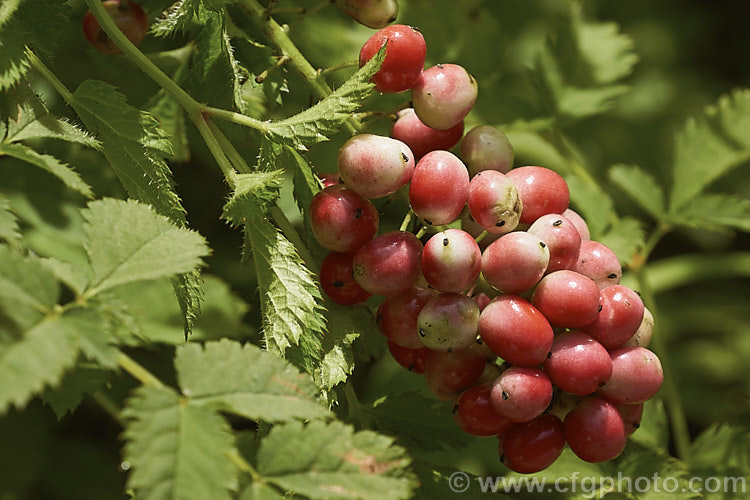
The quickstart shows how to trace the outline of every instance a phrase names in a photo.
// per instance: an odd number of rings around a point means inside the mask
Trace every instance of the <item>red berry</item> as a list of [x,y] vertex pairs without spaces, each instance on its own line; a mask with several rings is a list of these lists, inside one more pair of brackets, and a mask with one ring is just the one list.
[[378,91],[384,93],[396,93],[411,89],[417,82],[423,69],[426,55],[426,44],[422,35],[417,29],[410,26],[395,24],[381,29],[365,42],[359,54],[359,61],[360,67],[376,55],[382,46],[386,44],[386,54],[380,69],[372,78]]
[[632,435],[640,426],[644,406],[642,402],[638,404],[627,404],[617,405],[625,426],[626,435]]
[[393,296],[405,292],[416,284],[420,276],[420,269],[422,244],[413,234],[402,231],[391,231],[375,238],[361,247],[356,253],[353,260],[354,270],[354,278],[362,288],[375,295]]
[[560,270],[549,274],[540,281],[532,296],[532,304],[543,313],[553,327],[578,328],[592,323],[597,317],[600,307],[600,298],[599,289],[594,281],[583,275],[570,270]]
[[479,315],[480,313],[478,305],[469,297],[455,293],[445,293],[432,298],[421,310],[418,317],[418,328],[420,339],[425,346],[436,351],[449,351],[455,349],[467,348],[474,344],[477,336]]
[[481,292],[474,296],[474,299],[478,306],[480,310],[480,312],[484,310],[484,309],[489,303],[491,299],[490,299],[488,295],[482,292]]
[[513,166],[514,151],[510,142],[503,132],[494,127],[486,125],[481,125],[475,127],[468,132],[461,142],[461,156],[468,168],[470,174],[474,175],[481,171],[488,170],[495,170],[506,174]]
[[392,137],[403,142],[408,145],[417,161],[429,152],[437,150],[449,150],[457,144],[463,135],[464,125],[463,121],[448,130],[439,130],[431,128],[421,122],[412,108],[408,108],[398,112],[398,118],[392,128]]
[[590,234],[588,226],[585,220],[578,213],[568,207],[562,214],[566,218],[572,223],[578,231],[580,236],[582,240],[590,240]]
[[351,305],[360,303],[368,299],[371,295],[361,288],[352,277],[353,269],[352,261],[353,257],[353,253],[346,253],[330,252],[322,262],[320,270],[320,279],[321,285],[325,293],[335,302],[342,305]]
[[465,390],[457,399],[453,411],[454,418],[459,427],[469,434],[477,436],[488,436],[501,435],[515,424],[496,413],[490,403],[490,384],[482,384]]
[[622,274],[622,269],[618,259],[614,252],[605,245],[599,242],[590,240],[582,240],[579,253],[578,260],[571,269],[590,278],[595,281],[599,288],[602,289],[612,285],[619,284]]
[[564,269],[570,269],[574,267],[579,255],[581,244],[580,235],[571,222],[561,215],[553,214],[540,216],[529,228],[528,232],[536,236],[549,246],[550,258],[547,273]]
[[565,445],[565,438],[562,421],[553,415],[541,415],[529,422],[516,424],[504,434],[499,449],[501,460],[507,467],[516,472],[527,474],[541,471],[553,463],[561,454]]
[[518,296],[508,294],[500,296],[489,303],[481,313],[479,323],[479,332],[484,342],[490,349],[504,360],[515,365],[535,367],[545,360],[554,340],[554,335],[551,327],[545,317],[526,300]]
[[379,223],[378,213],[373,204],[356,193],[342,185],[334,185],[324,189],[314,196],[310,208],[310,221],[315,238],[324,247],[330,250],[343,253],[353,252],[372,239],[377,232]]
[[454,400],[461,392],[475,384],[482,374],[487,361],[481,350],[473,347],[465,349],[460,349],[449,352],[431,352],[427,359],[424,373],[427,386],[440,400]]
[[547,268],[550,254],[547,245],[535,236],[526,232],[518,231],[503,235],[486,247],[482,255],[482,274],[488,283],[504,293],[519,294],[535,286],[543,276]]
[[440,130],[447,130],[459,124],[468,114],[472,108],[476,99],[478,91],[476,79],[462,67],[454,64],[439,64],[422,72],[418,80],[412,89],[412,101],[414,109],[420,120],[427,126]]
[[663,371],[659,358],[650,350],[640,347],[621,347],[610,352],[613,365],[612,377],[599,389],[598,394],[602,397],[616,404],[636,404],[641,403],[653,397],[659,390],[663,382]]
[[561,176],[552,170],[543,167],[533,166],[524,166],[512,170],[507,174],[517,187],[523,206],[520,222],[530,224],[542,216],[548,214],[561,214],[567,209],[570,198],[567,184]]
[[552,345],[549,358],[544,362],[544,369],[554,385],[573,395],[587,395],[593,393],[607,381],[612,374],[612,361],[606,349],[593,338],[578,331],[570,331],[556,336]]
[[400,365],[413,373],[420,374],[424,373],[426,360],[430,353],[430,349],[424,347],[417,349],[411,349],[400,346],[392,342],[388,342],[389,350],[392,356],[396,361]]
[[370,134],[361,134],[353,137],[343,145],[338,154],[337,161],[339,172],[343,181],[350,189],[367,198],[379,198],[392,194],[409,182],[413,174],[415,166],[414,158],[408,146],[400,141],[387,137]]
[[537,368],[514,366],[504,371],[493,383],[491,393],[491,403],[496,412],[512,422],[526,422],[535,418],[544,412],[552,401],[553,389],[549,377],[541,370]]
[[624,449],[627,437],[623,420],[616,406],[608,401],[594,396],[590,396],[579,403],[566,417],[564,423],[565,438],[573,452],[584,461],[595,463],[607,461],[616,458]]
[[[148,20],[144,11],[137,3],[131,1],[111,0],[105,0],[102,5],[117,26],[134,45],[138,45],[145,36],[148,29]],[[89,9],[84,16],[82,25],[84,34],[89,44],[101,52],[107,54],[118,54],[122,52],[119,48],[102,29],[93,13]]]
[[641,324],[644,313],[644,305],[639,296],[632,290],[622,285],[613,285],[600,290],[602,309],[595,321],[580,330],[593,337],[609,350],[619,347],[635,334]]
[[429,225],[444,225],[453,222],[460,214],[466,204],[469,194],[469,175],[464,164],[454,155],[447,151],[434,151],[425,155],[418,163],[411,180],[409,191],[409,200],[413,211]]
[[424,347],[419,337],[417,320],[419,313],[426,303],[436,295],[433,291],[423,288],[415,287],[401,294],[388,298],[381,303],[376,314],[376,322],[381,332],[388,338],[389,342],[411,349],[418,349]]
[[469,210],[474,220],[489,232],[497,234],[504,234],[512,231],[517,227],[523,206],[515,186],[508,177],[498,171],[488,170],[481,172],[474,176],[470,183],[468,201]]
[[482,263],[482,256],[476,241],[467,233],[458,229],[449,229],[432,236],[425,245],[422,254],[422,271],[427,282],[434,288],[443,292],[462,292],[471,288],[480,274]]

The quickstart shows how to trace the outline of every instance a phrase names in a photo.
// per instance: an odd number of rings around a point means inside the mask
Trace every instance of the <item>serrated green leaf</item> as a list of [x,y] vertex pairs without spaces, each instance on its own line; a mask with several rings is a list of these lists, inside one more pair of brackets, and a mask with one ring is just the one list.
[[272,486],[264,483],[253,482],[243,490],[239,496],[239,500],[283,500],[287,498],[287,496]]
[[0,29],[0,92],[4,92],[21,80],[30,66],[25,53],[25,45],[22,33],[17,22],[13,19],[3,25]]
[[609,178],[616,184],[643,209],[652,216],[655,220],[662,220],[666,214],[666,209],[663,190],[653,177],[648,173],[636,166],[624,165],[615,165],[609,171]]
[[0,145],[0,157],[4,155],[18,159],[38,167],[50,173],[58,178],[68,187],[77,191],[88,198],[93,198],[93,193],[91,189],[72,168],[54,157],[46,154],[42,154],[25,145],[2,142]]
[[46,268],[60,281],[66,285],[78,295],[82,294],[88,286],[90,278],[87,274],[88,269],[83,269],[66,262],[53,258],[43,258],[41,261],[42,265]]
[[641,222],[635,219],[626,217],[618,220],[609,230],[608,232],[599,238],[599,241],[609,247],[618,257],[621,263],[628,264],[637,251],[645,246],[645,232]]
[[736,229],[744,231],[750,231],[750,200],[732,194],[703,194],[692,200],[669,218],[670,222],[686,226],[717,231],[725,231],[729,229]]
[[8,199],[1,195],[0,196],[0,239],[14,245],[18,245],[21,239],[21,235],[19,231],[18,222],[16,216],[12,211],[10,203]]
[[630,439],[646,446],[659,450],[668,449],[669,441],[670,437],[669,433],[667,417],[663,402],[659,399],[655,398],[644,403],[644,408],[640,426]]
[[158,37],[165,37],[173,35],[177,33],[183,33],[189,30],[196,24],[201,25],[207,12],[204,8],[203,10],[201,0],[179,0],[167,10],[165,15],[157,19],[151,27],[149,33]]
[[197,269],[190,272],[173,276],[170,280],[179,305],[183,320],[183,330],[185,341],[187,339],[199,318],[202,308],[202,304],[205,296],[205,292],[200,272]]
[[385,56],[385,51],[382,47],[379,52],[340,87],[327,97],[313,106],[287,119],[267,124],[267,134],[276,142],[282,143],[303,150],[312,145],[327,140],[334,133],[338,131],[341,126],[371,93],[375,85],[369,80],[379,69]]
[[44,267],[39,259],[33,256],[25,257],[6,246],[0,244],[0,317],[11,321],[22,331],[30,327],[41,320],[42,316],[52,311],[57,302],[59,288],[54,276]]
[[735,168],[750,161],[750,90],[736,90],[730,95],[722,96],[715,105],[709,106],[699,116],[689,119],[681,132],[677,135],[674,154],[673,186],[670,203],[670,212],[675,215],[711,183]]
[[233,107],[236,80],[232,63],[230,40],[225,31],[223,14],[211,12],[194,40],[195,46],[193,60],[185,80],[185,85],[188,91],[196,100],[217,107],[228,109]]
[[213,406],[252,419],[259,419],[271,422],[327,417],[329,413],[316,400],[317,389],[310,379],[287,362],[250,344],[242,345],[228,340],[206,343],[205,348],[192,344],[178,347],[175,366],[182,391],[196,404]]
[[5,0],[0,6],[0,27],[2,27],[12,16],[18,7],[22,0]]
[[750,427],[739,425],[731,425],[716,423],[704,431],[693,441],[688,458],[688,462],[693,469],[703,470],[726,467],[735,467],[750,472]]
[[590,231],[592,239],[598,240],[609,226],[615,216],[613,202],[609,195],[597,186],[585,182],[575,175],[566,175],[565,179],[569,186],[571,201],[575,208],[582,216],[586,221]]
[[[349,374],[356,362],[365,362],[375,359],[379,359],[387,347],[387,341],[377,327],[374,316],[366,306],[342,306],[326,298],[324,302],[326,321],[329,332],[324,338],[324,347],[325,349],[330,335],[333,339],[341,339],[353,334],[356,338],[351,347],[351,351],[354,357],[350,364],[341,364],[340,369]],[[348,354],[339,360],[343,362],[350,359]]]
[[386,499],[391,500],[409,498],[415,486],[415,481],[408,469],[411,460],[400,447],[393,445],[390,439],[368,431],[354,432],[352,428],[339,422],[324,423],[319,421],[314,421],[308,424],[292,423],[274,427],[262,442],[257,457],[257,470],[266,481],[282,488],[313,499]]
[[71,9],[66,0],[23,0],[10,23],[17,23],[22,34],[21,40],[40,54],[50,55],[52,51],[49,47],[55,47],[60,36],[65,33],[70,25],[70,13]]
[[[620,33],[618,24],[611,22],[602,22],[584,21],[578,16],[576,22],[578,47],[583,58],[586,62],[593,81],[600,84],[612,83],[629,75],[638,60],[638,56],[634,51],[634,43],[631,37]],[[579,16],[581,11],[576,9]]]
[[566,117],[573,119],[579,119],[593,116],[604,113],[614,108],[616,99],[629,91],[629,87],[624,85],[610,85],[608,86],[589,88],[582,88],[570,86],[564,86],[558,90],[558,113]]
[[[639,478],[644,477],[653,478],[656,473],[662,481],[666,478],[672,478],[668,488],[675,491],[667,491],[666,483],[652,483],[652,487],[640,492],[633,483],[627,490],[627,483],[621,486],[621,490],[638,493],[638,499],[651,500],[668,500],[672,499],[687,500],[701,497],[694,491],[690,491],[688,480],[689,474],[685,464],[670,456],[663,451],[645,447],[631,440],[622,454],[616,461],[618,473],[634,482]],[[677,487],[673,488],[675,482]]]
[[65,316],[66,322],[77,335],[78,347],[83,355],[103,368],[113,370],[117,368],[119,351],[115,345],[117,339],[113,334],[110,320],[96,308],[79,309],[68,311]]
[[433,451],[464,447],[469,441],[469,436],[457,426],[450,412],[450,405],[419,392],[409,391],[387,395],[381,398],[362,410],[371,416],[377,428],[382,432],[393,436],[408,448],[413,447],[418,450]]
[[223,211],[223,218],[236,226],[243,223],[248,214],[256,214],[265,212],[265,207],[277,199],[283,176],[283,172],[279,170],[264,172],[255,172],[248,174],[238,174],[235,178],[235,189],[233,195],[225,205]]
[[231,498],[230,491],[237,488],[237,472],[229,457],[234,448],[230,425],[212,409],[183,402],[173,390],[165,387],[143,386],[136,390],[123,412],[123,416],[129,421],[125,430],[125,458],[132,466],[127,486],[134,490],[137,497],[147,500],[170,500],[203,498],[220,500]]
[[150,207],[131,200],[127,201],[104,199],[90,203],[83,212],[86,223],[84,227],[88,240],[84,245],[89,257],[93,273],[91,288],[97,292],[123,284],[141,280],[147,280],[191,271],[202,264],[202,258],[210,253],[204,239],[197,233],[174,225],[171,221],[153,211]]
[[[170,139],[174,154],[174,161],[180,163],[189,162],[191,154],[187,137],[187,130],[185,113],[182,107],[172,95],[162,88],[149,102],[147,108],[151,114],[153,114],[159,122],[162,128],[170,135]],[[173,81],[181,83],[187,68],[188,59],[178,60],[178,67],[172,76]]]
[[57,386],[66,370],[75,365],[78,355],[78,327],[65,316],[58,316],[40,322],[25,332],[22,337],[6,346],[0,352],[0,390],[0,414],[5,413],[11,405],[21,409],[36,394],[42,391],[45,386]]
[[322,260],[328,252],[321,247],[315,238],[312,229],[310,218],[307,215],[313,197],[321,190],[321,184],[309,163],[298,153],[294,149],[287,146],[283,152],[284,163],[293,169],[293,175],[294,197],[303,219],[304,229],[304,241],[314,258]]
[[58,420],[63,418],[68,412],[72,413],[80,404],[85,394],[92,394],[103,387],[106,383],[108,379],[108,373],[100,368],[94,366],[79,364],[65,374],[60,382],[59,386],[52,390],[48,389],[43,393],[42,398],[45,403],[49,404],[57,416]]
[[360,335],[353,332],[347,333],[340,329],[336,333],[329,331],[323,338],[323,346],[324,355],[320,365],[319,371],[314,376],[316,383],[321,389],[328,391],[341,382],[345,382],[354,369],[354,355],[352,349],[352,344]]
[[[437,498],[444,499],[475,499],[486,498],[489,492],[483,492],[481,488],[480,479],[484,479],[457,469],[452,467],[447,467],[415,460],[412,467],[419,480],[420,485],[414,496],[414,500],[432,500]],[[459,473],[468,480],[468,485],[465,491],[453,491],[457,484],[459,489],[463,483],[459,482],[450,482],[451,475]]]

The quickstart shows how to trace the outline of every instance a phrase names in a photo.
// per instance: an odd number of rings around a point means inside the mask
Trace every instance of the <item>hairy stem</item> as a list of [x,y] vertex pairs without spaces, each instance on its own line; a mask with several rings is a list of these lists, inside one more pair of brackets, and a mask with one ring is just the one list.
[[27,49],[26,54],[31,64],[52,86],[63,98],[67,103],[71,103],[73,99],[73,95],[70,91],[56,76],[36,55],[33,51]]

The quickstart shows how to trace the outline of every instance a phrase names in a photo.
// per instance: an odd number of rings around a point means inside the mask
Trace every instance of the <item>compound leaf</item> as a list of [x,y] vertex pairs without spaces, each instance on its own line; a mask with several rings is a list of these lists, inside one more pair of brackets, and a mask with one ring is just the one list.
[[227,109],[232,107],[236,82],[232,61],[230,40],[225,30],[223,16],[215,12],[210,12],[194,41],[195,47],[194,59],[185,79],[185,85],[192,96],[199,101],[210,105]]
[[202,264],[201,258],[209,254],[209,249],[204,239],[198,233],[178,227],[165,217],[158,214],[149,207],[132,200],[126,201],[111,199],[92,201],[83,212],[86,223],[84,227],[88,240],[85,244],[93,272],[92,288],[98,292],[121,284],[189,272]]
[[194,344],[178,347],[175,366],[182,391],[196,404],[208,405],[252,419],[259,419],[272,422],[325,417],[330,415],[316,400],[317,389],[308,376],[301,373],[289,363],[250,344],[243,345],[227,340],[216,342],[207,342],[204,347]]
[[648,173],[636,166],[622,165],[615,165],[609,171],[609,177],[616,184],[643,209],[656,220],[660,220],[664,218],[666,209],[663,190],[653,177]]
[[60,382],[58,387],[53,390],[48,389],[43,393],[42,398],[52,408],[58,419],[62,419],[68,412],[72,413],[82,401],[84,394],[92,394],[103,387],[108,380],[108,376],[107,372],[95,366],[79,364],[65,374]]
[[229,457],[234,448],[230,425],[212,409],[180,401],[179,395],[168,387],[142,386],[137,390],[122,413],[128,422],[124,435],[127,440],[125,447],[125,457],[132,467],[127,486],[133,489],[138,497],[147,500],[185,500],[197,498],[231,499],[230,491],[237,488],[237,472]]
[[703,194],[694,199],[671,216],[669,221],[686,226],[717,231],[725,231],[729,229],[736,229],[744,231],[750,231],[750,200],[732,194]]
[[15,324],[21,331],[30,327],[41,319],[43,315],[50,312],[57,302],[59,287],[55,278],[42,264],[41,260],[33,256],[26,257],[4,245],[0,245],[0,318],[6,319]]
[[618,257],[621,262],[625,264],[629,263],[635,253],[645,245],[645,232],[641,222],[635,219],[626,217],[618,220],[609,230],[607,233],[600,237],[600,241],[611,249]]

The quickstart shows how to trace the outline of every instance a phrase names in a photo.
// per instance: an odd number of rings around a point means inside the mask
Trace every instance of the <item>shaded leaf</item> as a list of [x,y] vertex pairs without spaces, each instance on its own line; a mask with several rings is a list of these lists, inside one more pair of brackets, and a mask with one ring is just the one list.
[[109,378],[107,372],[97,367],[79,364],[65,374],[58,387],[53,390],[48,389],[43,393],[42,398],[54,411],[58,419],[62,419],[68,412],[72,413],[80,404],[85,394],[92,394],[103,387]]
[[25,46],[23,35],[17,22],[13,19],[3,24],[0,28],[0,58],[0,92],[6,91],[20,81],[28,70],[30,65],[25,54]]
[[609,171],[609,177],[616,184],[632,199],[644,210],[656,220],[662,220],[666,213],[666,209],[663,190],[653,177],[648,173],[636,166],[620,165],[615,165]]
[[13,322],[21,330],[27,329],[42,319],[43,315],[51,312],[57,302],[59,287],[55,278],[43,265],[40,259],[33,256],[26,257],[4,245],[0,245],[0,317]]
[[566,175],[565,179],[569,186],[571,201],[577,211],[585,219],[590,231],[592,239],[599,240],[610,225],[615,216],[613,202],[609,195],[598,187],[585,182],[578,177],[573,175]]
[[205,22],[194,39],[195,49],[192,62],[185,80],[185,85],[189,93],[197,100],[213,106],[228,109],[233,107],[233,101],[236,80],[234,76],[233,58],[230,54],[232,50],[229,38],[225,31],[223,17],[220,13],[211,12],[207,14]]
[[3,240],[14,245],[18,245],[21,239],[21,235],[19,231],[18,222],[15,214],[12,212],[9,200],[0,194],[0,240]]
[[201,0],[178,0],[168,9],[164,15],[156,20],[152,25],[148,32],[158,37],[165,37],[188,31],[195,24],[201,24],[205,19],[207,12],[203,9]]
[[732,194],[703,194],[694,199],[671,216],[669,220],[674,223],[691,227],[719,231],[725,231],[729,229],[736,229],[744,231],[750,231],[750,200]]
[[645,246],[645,232],[641,222],[635,219],[626,217],[618,220],[609,230],[606,234],[600,237],[599,241],[609,247],[618,257],[621,263],[628,264],[636,252]]

